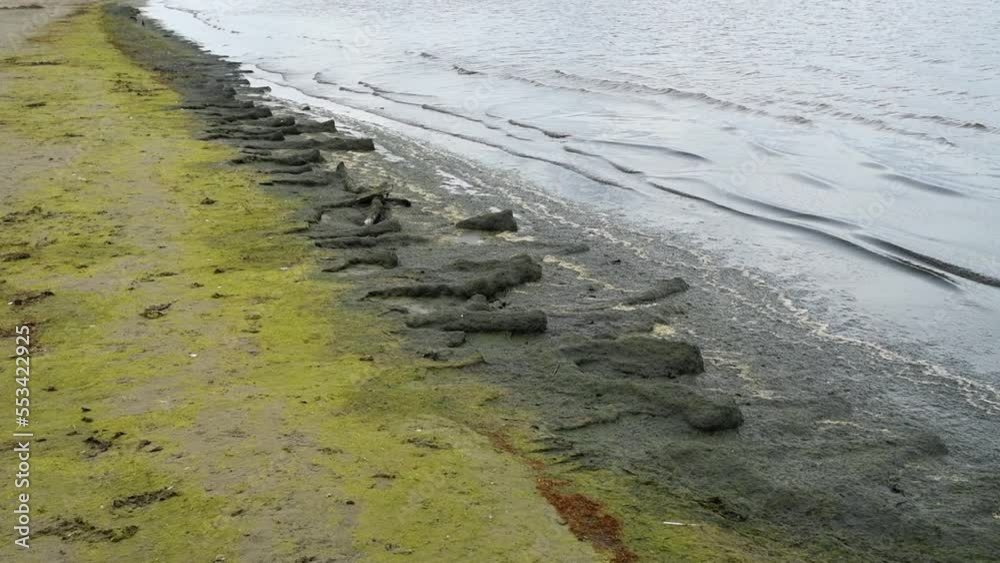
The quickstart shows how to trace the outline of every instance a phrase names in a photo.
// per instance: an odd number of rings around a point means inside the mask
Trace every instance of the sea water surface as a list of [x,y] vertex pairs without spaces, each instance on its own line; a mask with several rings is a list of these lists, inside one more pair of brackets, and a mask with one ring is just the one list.
[[307,96],[310,102],[372,120],[494,166],[512,168],[561,198],[615,213],[654,235],[679,236],[731,264],[765,272],[795,294],[796,304],[824,321],[832,332],[904,348],[958,372],[976,385],[979,396],[1000,407],[1000,148],[1000,5],[992,0],[931,1],[655,0],[600,2],[585,0],[413,0],[150,0],[146,13],[213,51],[252,65],[257,77]]

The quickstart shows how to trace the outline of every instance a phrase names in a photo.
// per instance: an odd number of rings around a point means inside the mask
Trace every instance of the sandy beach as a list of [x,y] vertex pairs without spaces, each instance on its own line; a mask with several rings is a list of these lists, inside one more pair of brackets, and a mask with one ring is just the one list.
[[[40,2],[41,8],[0,9],[0,165],[10,180],[0,193],[0,289],[7,304],[0,315],[3,340],[14,343],[14,327],[30,327],[31,488],[30,550],[6,540],[0,558],[12,561],[229,561],[250,562],[405,561],[563,562],[706,561],[987,561],[997,550],[996,475],[953,458],[963,448],[857,380],[886,370],[864,347],[827,345],[822,334],[737,326],[730,320],[741,305],[724,290],[725,271],[712,287],[680,260],[648,268],[649,257],[628,255],[627,247],[582,236],[594,223],[546,220],[557,204],[535,195],[473,197],[448,191],[410,142],[270,97],[241,64],[208,54],[125,6]],[[766,388],[776,372],[791,381],[778,397]],[[922,367],[913,363],[897,373],[919,379]],[[4,483],[5,499],[24,492]]]

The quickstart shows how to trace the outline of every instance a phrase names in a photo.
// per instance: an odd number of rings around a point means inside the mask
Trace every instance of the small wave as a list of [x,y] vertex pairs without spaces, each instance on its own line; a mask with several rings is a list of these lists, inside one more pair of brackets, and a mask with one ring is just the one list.
[[781,158],[791,156],[795,156],[795,154],[790,152],[777,149],[755,141],[749,141],[749,143],[753,149],[763,153],[768,156]]
[[541,127],[522,122],[512,119],[508,119],[508,123],[517,127],[535,130],[538,131],[551,138],[558,139],[569,138],[572,135],[547,130]]
[[905,119],[925,121],[962,129],[971,129],[983,131],[994,132],[1000,131],[997,127],[991,127],[979,122],[959,120],[939,115],[927,115],[911,113],[901,113],[896,116],[903,119]]
[[894,126],[881,119],[868,117],[847,111],[832,111],[827,113],[831,116],[867,126],[878,130],[889,131],[900,135],[917,138],[944,145],[951,147],[958,147],[955,143],[944,137]]
[[883,178],[904,184],[908,186],[930,192],[953,196],[964,196],[963,192],[949,188],[915,179],[904,175],[892,173],[881,174]]
[[513,134],[513,133],[508,132],[504,134],[510,138],[521,141],[531,142],[535,140],[532,139],[518,136]]
[[753,220],[789,229],[801,231],[826,240],[860,255],[887,265],[899,268],[910,273],[918,274],[928,280],[953,289],[958,287],[955,283],[947,274],[896,255],[878,252],[873,249],[824,230],[815,227],[757,214],[728,205],[703,196],[693,194],[654,182],[647,182],[650,186],[665,192],[704,203],[716,208]]
[[[446,115],[482,125],[488,129],[497,130],[502,130],[501,127],[492,124],[482,119],[460,113],[460,112],[446,108],[425,103],[399,99],[387,94],[389,91],[384,89],[378,90],[373,89],[370,93],[358,90],[353,90],[343,87],[340,89],[358,93],[369,94],[398,104],[416,107],[429,111]],[[403,95],[418,96],[414,94],[397,94]]]
[[286,71],[280,70],[273,68],[269,67],[267,62],[258,62],[250,66],[255,69],[271,74],[275,75],[280,76],[281,80],[288,83],[290,74]]
[[397,104],[423,108],[424,103],[398,99],[392,96],[382,92],[378,91],[372,91],[371,95],[393,102]]
[[799,220],[830,225],[850,230],[856,229],[857,226],[842,220],[831,217],[819,215],[799,210],[789,208],[742,195],[731,193],[727,193],[728,197],[748,204],[752,206],[767,210],[789,219]]
[[572,82],[597,86],[613,92],[625,92],[642,95],[665,96],[695,100],[710,105],[726,109],[766,116],[801,125],[808,125],[812,123],[811,119],[800,115],[774,114],[736,102],[719,98],[703,92],[694,92],[671,87],[650,86],[639,82],[588,77],[566,72],[557,69],[552,71],[554,75]]
[[924,254],[917,252],[893,243],[868,235],[859,236],[872,244],[891,252],[897,253],[908,258],[919,261],[929,266],[959,277],[988,286],[1000,287],[1000,279],[983,273]]
[[318,72],[313,75],[313,81],[314,81],[320,84],[331,85],[336,85],[336,82],[332,81],[333,80],[326,79],[324,73]]
[[563,146],[564,150],[571,153],[597,158],[602,160],[620,172],[631,175],[642,174],[642,171],[630,168],[620,164],[600,154],[588,152],[584,150],[571,146]]
[[199,10],[192,9],[174,6],[170,6],[164,5],[163,8],[188,14],[194,19],[207,26],[218,31],[221,31],[239,35],[241,32],[223,27],[217,24],[211,19],[205,15]]
[[[459,74],[466,76],[470,76],[478,74],[484,74],[480,71],[471,69],[458,64],[452,64],[450,68]],[[426,51],[422,51],[416,54],[421,58],[433,61],[440,61],[441,57]],[[413,51],[407,51],[407,53],[413,53]]]
[[877,170],[888,170],[888,167],[879,163],[866,161],[864,162],[860,162],[859,165],[866,168]]
[[695,153],[680,150],[660,145],[648,144],[623,141],[599,140],[588,140],[587,143],[594,143],[625,147],[659,152],[671,156],[691,160],[706,162],[712,162],[708,159]]
[[[788,103],[814,110],[820,113],[862,124],[880,130],[884,130],[907,136],[924,138],[933,142],[954,146],[952,142],[945,137],[940,135],[936,136],[925,132],[911,130],[891,124],[885,120],[871,117],[844,110],[840,110],[830,103],[811,99],[789,99]],[[939,115],[930,115],[907,112],[885,114],[894,118],[927,122],[942,126],[960,129],[972,129],[980,131],[996,132],[1000,129],[979,122],[962,120]],[[843,94],[830,95],[841,101],[857,105],[871,106],[889,109],[893,104],[887,101]],[[796,92],[796,94],[807,97],[814,94],[807,92]]]
[[401,95],[415,97],[430,98],[434,96],[423,94],[392,90],[385,88],[363,81],[358,81],[359,84],[368,88],[377,93]]
[[[482,72],[466,68],[458,64],[452,64],[451,68],[459,74],[462,75],[475,75],[482,74]],[[425,51],[420,52],[415,54],[421,58],[429,60],[440,61],[441,57]],[[406,51],[407,54],[414,54],[413,51]]]
[[343,43],[340,39],[323,37],[319,37],[307,35],[299,35],[299,38],[307,40],[313,42],[325,43],[329,43],[339,45],[343,45]]
[[807,173],[790,173],[787,175],[802,183],[827,190],[835,190],[836,188],[832,183]]
[[546,163],[559,167],[599,184],[628,191],[635,192],[635,189],[614,180],[597,175],[572,164],[523,152],[501,144],[470,135],[439,129],[423,123],[398,117],[387,112],[367,107],[355,105],[338,99],[334,101],[347,107],[367,112],[385,119],[424,130],[442,134],[474,143],[500,150],[513,156]]
[[581,87],[570,87],[562,85],[548,83],[543,81],[514,74],[505,73],[499,76],[506,79],[524,83],[543,88],[554,89],[592,94],[601,94],[596,91]]
[[428,104],[421,104],[420,107],[426,110],[444,114],[472,122],[481,124],[491,129],[499,130],[499,127],[489,124],[485,120],[463,114],[459,112],[445,108]]
[[600,86],[610,90],[653,95],[668,95],[678,97],[695,99],[712,105],[749,112],[753,112],[753,109],[745,105],[717,98],[705,93],[686,91],[671,87],[656,87],[636,82],[587,77],[555,69],[553,74],[571,81]]

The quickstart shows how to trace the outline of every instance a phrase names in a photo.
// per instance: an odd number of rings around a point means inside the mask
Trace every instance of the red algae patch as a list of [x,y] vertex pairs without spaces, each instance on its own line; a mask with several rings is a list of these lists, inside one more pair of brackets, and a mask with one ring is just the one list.
[[600,503],[579,493],[563,492],[569,483],[565,481],[541,478],[537,481],[537,489],[557,511],[566,522],[573,534],[580,539],[591,543],[597,550],[612,553],[612,563],[632,563],[639,560],[638,556],[622,542],[622,524],[618,519],[606,512]]
[[510,454],[524,461],[530,468],[539,473],[536,479],[536,489],[555,509],[576,537],[591,544],[595,549],[612,555],[611,563],[631,563],[639,561],[638,555],[627,547],[622,539],[622,522],[606,512],[604,506],[595,500],[584,495],[565,490],[571,487],[571,482],[546,477],[540,473],[545,469],[544,462],[524,455],[501,430],[490,430],[483,433],[497,450]]

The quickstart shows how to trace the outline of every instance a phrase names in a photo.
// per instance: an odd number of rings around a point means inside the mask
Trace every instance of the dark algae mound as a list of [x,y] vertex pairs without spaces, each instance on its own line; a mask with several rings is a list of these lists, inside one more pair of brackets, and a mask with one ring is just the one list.
[[694,400],[684,408],[683,415],[685,420],[691,427],[701,431],[712,432],[739,428],[744,422],[743,414],[737,406],[728,404],[720,404],[705,400]]
[[498,212],[481,215],[469,218],[459,222],[455,225],[461,229],[485,231],[490,232],[515,232],[519,229],[511,209]]
[[572,359],[576,365],[585,370],[610,375],[624,375],[651,378],[672,378],[683,375],[695,375],[704,372],[704,364],[699,347],[683,342],[667,341],[650,337],[628,337],[613,341],[592,341],[582,345],[565,348],[562,352]]
[[452,264],[451,269],[460,272],[476,274],[469,279],[455,283],[421,284],[395,287],[368,292],[367,297],[454,297],[467,299],[479,294],[491,299],[510,289],[527,283],[539,281],[542,276],[541,266],[527,255],[519,255],[508,260],[481,262],[463,261]]
[[651,303],[664,299],[673,295],[687,291],[689,288],[688,284],[681,278],[673,278],[656,282],[653,287],[627,299],[623,302],[627,305],[637,305]]

